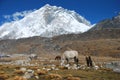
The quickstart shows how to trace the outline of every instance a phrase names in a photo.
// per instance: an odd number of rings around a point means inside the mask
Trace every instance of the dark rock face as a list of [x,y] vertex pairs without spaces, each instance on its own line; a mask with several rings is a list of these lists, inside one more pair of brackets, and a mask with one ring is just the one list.
[[108,19],[101,21],[92,28],[91,30],[96,30],[109,29],[120,29],[120,13],[118,16],[111,18],[113,19]]

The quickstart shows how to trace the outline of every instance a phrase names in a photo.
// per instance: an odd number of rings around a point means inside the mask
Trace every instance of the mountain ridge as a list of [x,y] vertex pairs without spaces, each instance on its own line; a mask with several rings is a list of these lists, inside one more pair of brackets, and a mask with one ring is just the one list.
[[46,5],[37,10],[34,10],[36,11],[30,13],[22,19],[18,21],[14,21],[10,23],[3,24],[0,28],[0,38],[5,39],[16,39],[20,38],[36,36],[47,37],[51,37],[64,34],[69,34],[73,33],[77,34],[78,33],[82,33],[86,31],[90,28],[91,28],[90,25],[91,25],[89,21],[88,21],[83,17],[76,13],[76,12],[65,9],[61,7],[51,6],[47,4]]
[[116,15],[118,16],[113,17],[110,19],[105,19],[97,23],[95,26],[90,29],[91,31],[96,30],[110,29],[120,29],[120,14]]

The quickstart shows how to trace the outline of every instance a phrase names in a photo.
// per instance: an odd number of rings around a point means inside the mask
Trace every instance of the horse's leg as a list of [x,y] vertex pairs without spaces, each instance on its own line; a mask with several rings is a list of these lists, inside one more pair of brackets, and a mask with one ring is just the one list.
[[61,57],[59,57],[58,60],[59,62],[61,59]]
[[76,63],[78,67],[78,65],[79,59],[77,58],[76,57]]
[[56,60],[57,60],[56,56],[55,59]]
[[67,65],[69,62],[68,57],[67,59],[66,57]]
[[77,59],[75,55],[74,60],[74,61],[78,67],[78,61],[79,63],[78,57]]
[[74,61],[76,64],[76,57],[74,57]]
[[65,65],[64,64],[64,61],[66,60],[62,59],[61,60],[61,66]]
[[33,58],[29,57],[30,60],[33,60],[31,59]]

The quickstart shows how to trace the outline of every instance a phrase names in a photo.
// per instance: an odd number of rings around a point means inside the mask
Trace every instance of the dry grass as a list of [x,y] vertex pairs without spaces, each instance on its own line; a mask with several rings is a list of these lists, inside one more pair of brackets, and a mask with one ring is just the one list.
[[28,80],[20,76],[16,76],[15,75],[14,80]]
[[[42,79],[47,80],[119,80],[120,78],[119,74],[114,72],[110,69],[102,68],[97,70],[89,69],[81,70],[83,69],[77,70],[71,70],[73,69],[68,70],[67,68],[59,66],[59,61],[55,61],[53,59],[56,55],[54,54],[52,55],[47,55],[48,58],[46,59],[45,55],[41,58],[37,60],[33,60],[32,63],[35,63],[36,62],[40,64],[39,66],[24,66],[8,65],[0,65],[0,79],[9,80],[14,80],[16,76],[20,77],[23,76],[24,73],[21,71],[20,70],[21,67],[25,67],[25,68],[34,70],[35,72],[35,74],[34,75],[39,77],[39,80],[44,80]],[[116,61],[120,61],[120,59],[119,58],[105,57],[98,57],[92,56],[92,58],[95,62],[97,65],[99,62],[104,63],[102,62]],[[56,67],[60,69],[58,70],[54,70],[48,71],[42,70],[43,67],[48,68],[50,68],[49,64],[54,64],[58,66]],[[81,64],[85,64],[85,56],[83,55],[79,55],[79,63]],[[34,77],[30,79],[27,80],[36,80],[36,78]],[[50,60],[52,60],[54,61],[53,62],[50,62]],[[19,79],[17,80],[23,80],[21,79],[23,78]],[[44,61],[41,61],[42,60]],[[42,63],[44,64],[41,64]]]
[[67,80],[82,80],[78,77],[68,77]]
[[48,72],[44,70],[37,70],[36,74],[37,73],[39,75],[46,75]]
[[46,78],[44,79],[49,80],[62,80],[62,76],[58,74],[50,74],[44,77]]
[[[117,73],[112,72],[112,70],[108,69],[104,69],[94,70],[90,69],[80,70],[73,70],[62,69],[55,71],[55,70],[47,72],[46,72],[43,70],[35,71],[36,74],[33,75],[38,76],[39,76],[39,80],[44,80],[42,79],[47,80],[119,80],[120,78],[119,74]],[[1,71],[0,72],[0,78],[6,79],[10,80],[8,79],[14,80],[15,76],[21,76],[21,74],[14,73],[14,69],[17,67],[11,66],[9,68],[8,67],[6,72],[6,68],[5,66],[7,65],[2,66],[2,68],[5,68]],[[32,79],[27,79],[30,80],[37,80],[34,78],[30,78]]]
[[23,74],[24,72],[20,70],[15,70],[14,73],[17,74]]

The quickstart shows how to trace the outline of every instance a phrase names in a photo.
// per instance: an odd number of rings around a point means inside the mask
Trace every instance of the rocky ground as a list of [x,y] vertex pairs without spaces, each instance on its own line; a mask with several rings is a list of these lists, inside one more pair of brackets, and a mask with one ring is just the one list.
[[0,62],[0,80],[118,80],[120,79],[119,74],[119,73],[113,71],[112,69],[108,68],[105,67],[104,64],[113,61],[120,61],[120,59],[119,58],[103,57],[96,57],[92,56],[92,60],[95,62],[95,66],[91,68],[86,66],[85,60],[85,56],[81,55],[79,57],[79,67],[76,67],[72,61],[70,65],[67,64],[63,66],[60,66],[60,61],[58,61],[54,60],[55,54],[52,54],[52,56],[50,55],[43,55],[43,57],[39,56],[37,60],[29,60],[27,56],[21,57],[12,58],[11,60],[9,57],[9,61],[5,62],[8,58],[4,58],[2,62]]

